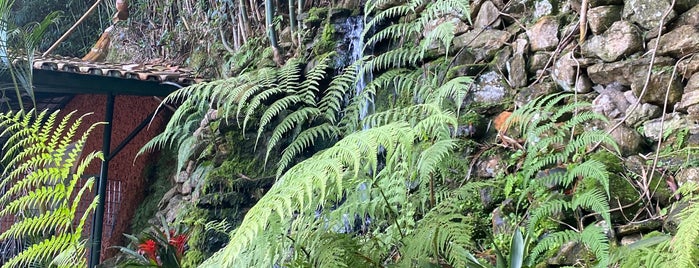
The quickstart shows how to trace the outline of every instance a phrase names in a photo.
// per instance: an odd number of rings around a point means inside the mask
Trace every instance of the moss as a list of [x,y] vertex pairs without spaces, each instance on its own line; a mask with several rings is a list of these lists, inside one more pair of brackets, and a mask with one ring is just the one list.
[[131,227],[132,233],[139,233],[151,225],[147,222],[154,216],[158,209],[158,204],[166,192],[173,187],[170,179],[173,176],[176,169],[176,161],[174,158],[175,153],[168,150],[165,150],[160,153],[157,163],[146,168],[145,174],[146,172],[145,178],[147,178],[146,185],[150,185],[146,191],[144,200],[139,205],[134,213],[134,217],[131,222]]
[[311,25],[318,24],[327,18],[328,10],[330,10],[326,7],[312,7],[308,12],[308,16],[304,21],[304,23]]
[[[625,217],[630,218],[634,217],[633,213],[637,211],[638,205],[630,207],[621,211],[614,208],[618,208],[620,203],[624,207],[633,204],[638,199],[639,195],[635,187],[628,182],[625,178],[620,175],[624,173],[621,161],[618,157],[607,151],[602,151],[591,154],[589,159],[599,161],[605,165],[609,174],[609,186],[611,198],[610,201],[610,206],[613,211],[611,215],[613,222],[623,222]],[[588,179],[583,181],[583,187],[601,187],[596,179]]]
[[336,46],[336,42],[334,37],[335,31],[334,27],[329,21],[325,23],[319,40],[314,44],[313,49],[313,55],[318,56],[335,50]]

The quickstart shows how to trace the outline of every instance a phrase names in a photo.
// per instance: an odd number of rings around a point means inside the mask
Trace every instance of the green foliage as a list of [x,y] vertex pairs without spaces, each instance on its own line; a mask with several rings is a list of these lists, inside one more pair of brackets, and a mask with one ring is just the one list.
[[[555,94],[538,98],[513,113],[505,124],[517,127],[525,140],[521,168],[517,173],[508,175],[506,193],[512,193],[514,188],[521,189],[518,193],[520,205],[526,199],[536,198],[529,206],[530,215],[527,229],[533,235],[537,235],[540,223],[565,211],[576,211],[580,210],[592,212],[600,216],[604,221],[604,228],[592,225],[583,228],[582,222],[577,222],[579,229],[554,232],[546,235],[533,249],[529,261],[532,265],[539,255],[568,241],[576,241],[583,244],[594,253],[599,266],[604,266],[608,263],[609,245],[603,230],[611,224],[609,209],[609,175],[605,164],[595,159],[587,157],[586,149],[600,141],[616,147],[615,143],[606,132],[595,130],[587,130],[581,131],[583,123],[593,120],[606,120],[603,116],[589,111],[590,104],[583,102],[561,103],[573,95],[567,94]],[[599,187],[575,187],[580,181],[593,180]],[[567,191],[572,191],[572,196],[562,196],[551,191],[552,187]]]
[[73,112],[64,118],[58,119],[58,110],[48,115],[46,111],[39,113],[19,111],[14,113],[0,114],[0,128],[4,129],[0,136],[8,137],[3,148],[4,154],[1,161],[5,164],[0,188],[6,189],[0,199],[0,217],[11,215],[15,215],[17,221],[11,228],[0,234],[0,240],[9,239],[29,239],[35,243],[5,263],[2,267],[26,267],[32,265],[46,266],[53,261],[66,266],[85,266],[85,241],[81,239],[84,224],[91,212],[97,205],[97,198],[93,199],[81,218],[77,218],[78,205],[84,193],[92,187],[95,179],[89,178],[82,187],[78,188],[78,183],[87,167],[93,160],[102,158],[101,153],[91,153],[79,160],[84,145],[89,134],[98,124],[91,125],[81,136],[76,136],[84,116],[77,118],[72,118]]
[[145,230],[137,236],[129,235],[124,235],[131,240],[130,247],[118,247],[122,253],[125,253],[126,259],[119,263],[119,267],[161,267],[174,268],[181,267],[181,260],[184,255],[189,234],[188,227],[182,224],[168,224],[164,218],[160,218],[161,222],[159,226],[151,226],[149,229]]

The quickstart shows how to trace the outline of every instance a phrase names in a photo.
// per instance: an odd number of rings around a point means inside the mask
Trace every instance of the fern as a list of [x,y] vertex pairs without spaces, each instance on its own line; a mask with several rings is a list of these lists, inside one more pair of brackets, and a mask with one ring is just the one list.
[[89,134],[98,124],[94,124],[71,145],[84,116],[74,119],[71,113],[59,120],[57,111],[50,114],[19,111],[15,113],[0,114],[0,126],[4,129],[3,136],[9,136],[7,141],[13,141],[4,145],[6,152],[2,160],[8,163],[3,172],[2,188],[12,185],[0,198],[0,202],[3,208],[0,212],[0,216],[15,214],[19,221],[0,235],[0,240],[9,239],[35,238],[37,242],[8,261],[2,267],[24,267],[40,263],[46,264],[61,255],[59,266],[85,266],[84,258],[67,258],[65,252],[84,252],[85,243],[81,239],[82,231],[88,216],[97,204],[97,199],[93,200],[85,213],[77,222],[77,226],[73,226],[79,203],[86,191],[92,187],[94,179],[89,179],[80,189],[76,188],[88,164],[102,157],[100,153],[90,153],[81,160],[78,159]]

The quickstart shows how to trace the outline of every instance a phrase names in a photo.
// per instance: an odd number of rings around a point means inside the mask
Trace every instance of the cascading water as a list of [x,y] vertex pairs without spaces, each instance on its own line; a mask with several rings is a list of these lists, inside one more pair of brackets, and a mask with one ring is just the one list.
[[[347,53],[345,57],[338,57],[337,66],[347,66],[353,64],[364,56],[364,42],[363,38],[364,26],[364,16],[354,16],[352,17],[348,17],[343,23],[339,25],[338,30],[342,32],[344,36],[342,41],[347,50]],[[362,73],[361,66],[358,66],[358,75],[355,90],[355,97],[360,97],[368,81],[372,79],[372,73]],[[373,108],[373,96],[367,96],[370,98],[361,104],[361,108],[359,112],[359,120],[364,119]],[[365,130],[368,126],[364,126]]]

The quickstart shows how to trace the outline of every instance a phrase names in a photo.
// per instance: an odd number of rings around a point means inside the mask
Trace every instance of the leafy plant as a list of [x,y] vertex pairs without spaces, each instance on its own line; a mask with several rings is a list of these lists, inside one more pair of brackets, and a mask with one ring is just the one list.
[[[526,141],[523,147],[524,154],[520,168],[516,173],[508,175],[505,192],[512,193],[515,188],[519,188],[519,204],[523,203],[525,199],[530,201],[528,229],[531,236],[538,235],[539,223],[564,211],[590,211],[604,219],[602,226],[591,225],[585,226],[581,216],[575,219],[578,228],[546,234],[534,247],[529,260],[530,265],[543,253],[566,242],[577,241],[587,246],[595,255],[599,266],[606,266],[610,249],[604,230],[611,225],[609,210],[609,176],[604,164],[596,160],[587,158],[586,149],[601,141],[618,150],[614,140],[603,131],[587,129],[580,131],[584,123],[594,120],[605,121],[604,117],[589,110],[590,104],[583,102],[561,103],[572,95],[569,94],[555,94],[538,98],[513,113],[505,123],[512,126],[519,126],[518,131]],[[551,191],[557,189],[562,192]]]
[[71,113],[63,118],[58,118],[59,110],[49,114],[45,111],[40,113],[20,111],[0,114],[0,128],[4,129],[0,136],[7,137],[3,150],[4,154],[2,160],[4,167],[0,188],[5,190],[0,199],[0,217],[14,215],[17,222],[0,235],[0,240],[9,239],[28,239],[32,242],[30,246],[4,264],[3,267],[47,266],[51,263],[60,266],[85,266],[85,242],[81,236],[85,222],[98,203],[95,197],[82,216],[78,218],[77,210],[84,193],[91,188],[94,182],[93,178],[88,179],[82,187],[77,187],[88,165],[94,160],[102,157],[101,153],[92,152],[79,161],[83,147],[88,136],[98,124],[93,124],[73,142],[84,116],[73,118]]
[[171,225],[163,218],[161,218],[161,226],[153,226],[143,232],[138,236],[124,235],[131,240],[131,248],[123,247],[118,247],[122,252],[127,254],[127,259],[119,264],[120,267],[164,267],[171,268],[180,267],[181,261],[186,249],[187,243],[189,236],[187,226],[180,224]]

